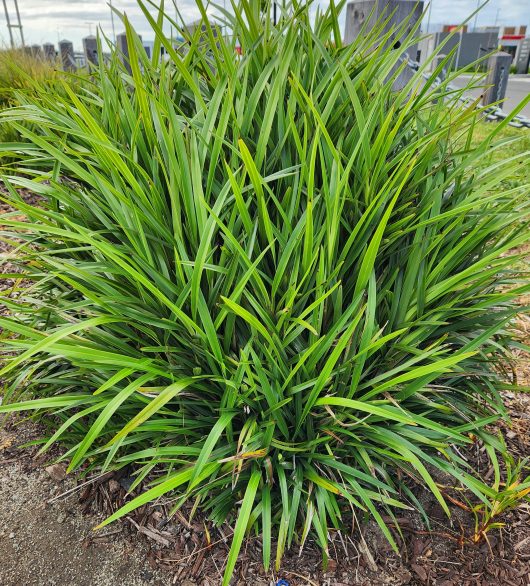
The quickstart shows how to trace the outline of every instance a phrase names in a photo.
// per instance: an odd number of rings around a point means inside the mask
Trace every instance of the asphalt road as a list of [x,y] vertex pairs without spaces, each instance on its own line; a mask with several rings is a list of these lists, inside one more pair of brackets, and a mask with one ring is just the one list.
[[[508,112],[512,110],[526,97],[530,94],[530,75],[510,75],[508,85],[505,102],[504,101],[503,109]],[[453,83],[459,87],[464,87],[471,81],[471,76],[464,75],[457,78]],[[521,114],[529,118],[530,118],[530,103],[525,106],[521,112]],[[468,92],[472,95],[476,97],[484,91],[478,88]]]

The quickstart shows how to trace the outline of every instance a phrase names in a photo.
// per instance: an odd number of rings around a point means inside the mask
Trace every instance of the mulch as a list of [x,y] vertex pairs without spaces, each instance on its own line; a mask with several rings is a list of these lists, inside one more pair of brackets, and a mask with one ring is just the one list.
[[[354,523],[351,533],[331,531],[329,549],[331,558],[325,570],[322,566],[322,556],[316,544],[309,541],[302,552],[295,546],[285,555],[279,572],[264,572],[261,562],[261,547],[258,536],[250,536],[244,545],[236,569],[233,584],[269,585],[282,578],[292,586],[304,585],[333,586],[369,585],[454,586],[530,586],[530,506],[527,502],[499,518],[506,527],[490,532],[488,540],[473,545],[469,539],[474,531],[474,519],[470,512],[451,504],[451,519],[447,518],[431,494],[420,486],[414,491],[431,519],[431,529],[426,527],[420,515],[415,513],[397,518],[398,527],[392,529],[399,547],[399,555],[394,553],[374,522],[361,519],[359,524]],[[228,524],[216,529],[205,518],[185,507],[168,519],[171,502],[159,501],[136,510],[120,521],[85,539],[93,540],[142,538],[147,545],[146,566],[166,575],[168,584],[210,586],[219,585],[228,553],[232,529]],[[67,493],[56,495],[55,499],[70,499],[83,514],[111,514],[132,497],[127,493],[132,481],[132,470],[123,470],[87,479],[74,480]],[[504,398],[511,417],[511,424],[499,427],[512,454],[520,458],[530,456],[530,395],[505,392]],[[22,453],[15,444],[0,447],[0,466],[16,459],[29,471],[36,466],[48,466],[49,475],[65,473],[61,466],[49,468],[50,455],[35,458],[36,448],[25,448]],[[522,350],[517,352],[513,378],[520,384],[530,385],[530,356]],[[491,472],[484,468],[488,459],[478,443],[463,453],[467,460],[487,477]],[[9,263],[10,243],[0,240],[1,273],[9,273],[13,270]],[[522,316],[517,323],[520,336],[528,343],[530,339],[530,317]],[[13,282],[3,280],[0,285],[4,290],[13,286]],[[37,203],[30,194],[24,194],[28,202]],[[7,424],[7,431],[16,423],[12,417]],[[0,213],[8,211],[7,206],[0,204]]]
[[[11,262],[16,246],[20,242],[0,234],[0,275],[11,274],[19,272],[19,268]],[[12,278],[1,278],[0,283],[0,289],[5,291],[20,286],[20,282],[16,279]],[[20,194],[26,203],[33,205],[37,205],[40,198],[32,193],[25,191],[21,191]],[[0,200],[0,215],[14,211],[9,205]],[[0,316],[7,313],[5,306],[0,303]],[[6,191],[0,182],[0,196]],[[24,216],[11,216],[11,219],[24,219]],[[0,231],[4,230],[0,221]]]

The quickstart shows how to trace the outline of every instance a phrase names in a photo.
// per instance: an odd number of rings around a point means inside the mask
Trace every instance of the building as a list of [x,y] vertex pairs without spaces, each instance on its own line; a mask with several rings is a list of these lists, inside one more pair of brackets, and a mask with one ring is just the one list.
[[517,27],[502,27],[500,31],[499,40],[500,46],[502,50],[512,55],[514,62],[518,59],[522,43],[526,36],[527,28],[526,26],[519,26]]
[[441,26],[441,32],[432,33],[423,39],[419,45],[420,62],[422,62],[447,40],[447,44],[440,50],[443,55],[455,50],[455,54],[452,68],[464,68],[492,51],[499,49],[512,55],[514,63],[518,62],[522,47],[527,46],[524,42],[527,30],[527,26],[484,26],[475,28],[472,32],[468,32],[466,25],[460,30],[457,25],[446,24]]
[[527,26],[523,25],[517,26],[489,26],[477,27],[476,32],[495,32],[498,36],[498,47],[503,51],[511,54],[514,62],[518,60],[522,44],[527,35]]
[[424,38],[419,44],[419,61],[423,62],[435,51],[441,54],[448,54],[454,51],[454,55],[451,69],[458,69],[468,66],[498,48],[498,34],[495,32],[467,32],[455,33],[448,31],[434,33]]
[[[209,43],[208,27],[201,18],[185,25],[185,31],[188,37],[193,37],[198,29],[200,29],[201,34],[199,35],[198,40],[199,44],[205,44]],[[209,23],[210,28],[214,39],[216,39],[222,35],[221,28],[218,24],[214,23]]]
[[[442,32],[450,33],[456,31],[459,27],[461,25],[455,24],[446,24],[442,25]],[[463,33],[467,33],[468,31],[468,27],[469,26],[465,25],[461,28]]]

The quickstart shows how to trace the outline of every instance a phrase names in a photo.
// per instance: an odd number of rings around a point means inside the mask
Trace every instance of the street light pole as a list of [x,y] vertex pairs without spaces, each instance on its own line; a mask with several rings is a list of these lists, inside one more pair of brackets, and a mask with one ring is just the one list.
[[26,45],[25,44],[23,29],[20,16],[18,4],[18,0],[15,0],[14,5],[15,3],[15,7],[18,25],[17,24],[17,28],[19,28],[22,46]]
[[474,20],[473,31],[476,32],[477,25],[478,13],[480,6],[481,0],[477,0],[477,7],[475,16]]
[[25,44],[22,25],[20,15],[18,4],[18,0],[14,0],[14,4],[16,15],[16,20],[17,24],[13,24],[10,17],[8,8],[6,0],[3,0],[4,11],[5,13],[7,26],[10,38],[10,43],[12,48],[16,47],[15,46],[15,42],[13,34],[13,28],[18,28],[19,30],[22,46],[26,45]]
[[112,0],[109,0],[109,4],[111,16],[112,33],[113,35],[114,42],[116,45],[116,36],[115,27],[114,16],[114,12],[112,4]]
[[455,66],[458,70],[460,67],[460,59],[462,43],[463,28],[464,27],[460,26],[459,33],[458,52],[457,50],[456,62]]
[[7,23],[7,26],[10,38],[10,43],[12,48],[14,48],[14,40],[11,26],[9,14],[6,2],[6,0],[3,0],[4,9]]
[[431,0],[429,4],[428,18],[427,23],[427,28],[426,32],[428,33],[430,32],[431,16],[432,12],[432,8],[433,0]]
[[496,14],[495,21],[494,25],[497,26],[497,24],[500,12],[500,8],[498,8]]

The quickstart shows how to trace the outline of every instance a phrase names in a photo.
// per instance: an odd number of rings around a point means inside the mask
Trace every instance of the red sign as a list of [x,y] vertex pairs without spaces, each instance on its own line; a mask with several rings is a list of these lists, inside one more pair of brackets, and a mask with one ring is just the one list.
[[520,40],[525,38],[525,35],[504,35],[500,38],[503,40]]

